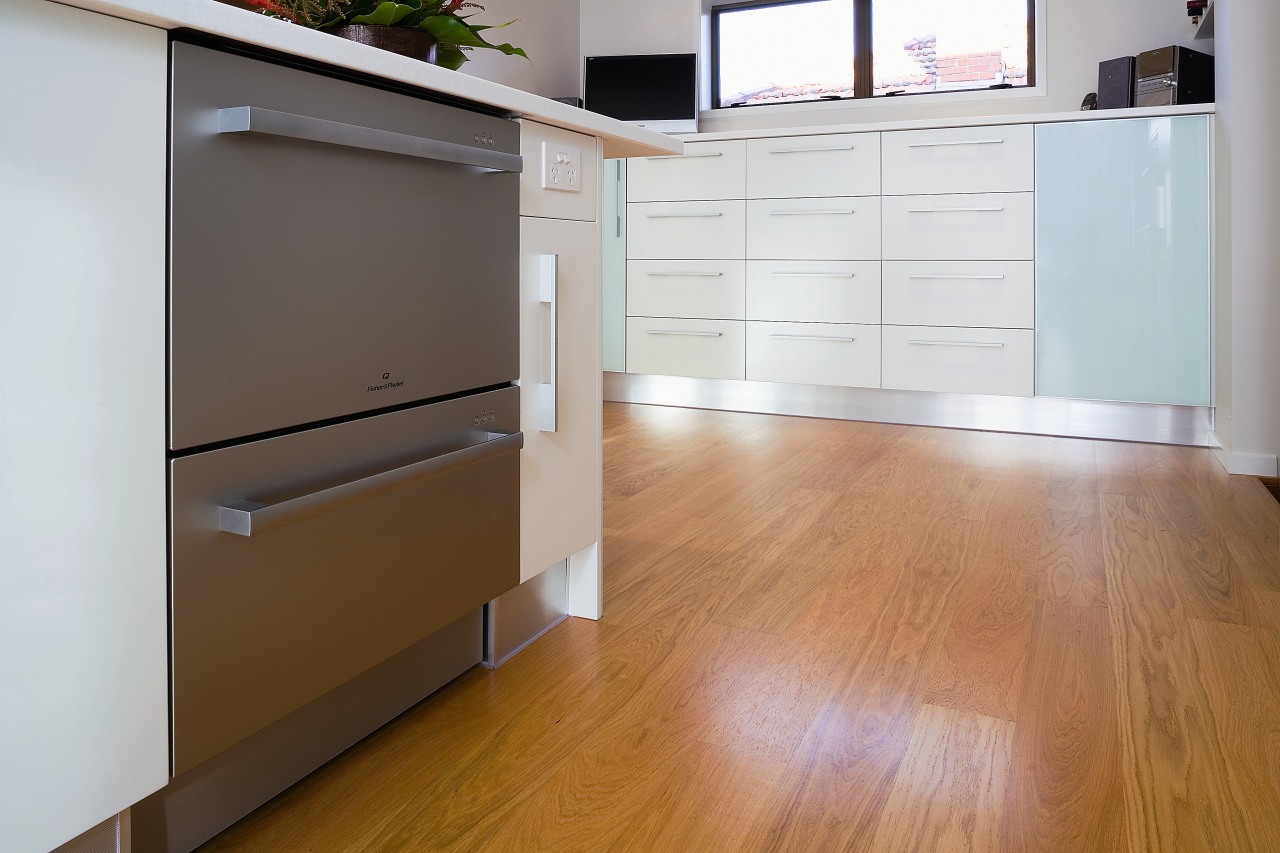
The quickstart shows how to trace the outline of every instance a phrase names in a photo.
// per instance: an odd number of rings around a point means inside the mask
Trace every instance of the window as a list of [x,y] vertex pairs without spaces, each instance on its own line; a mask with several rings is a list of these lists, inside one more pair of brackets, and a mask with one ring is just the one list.
[[1029,86],[1034,84],[1034,0],[788,0],[774,0],[712,7],[713,107],[724,107]]

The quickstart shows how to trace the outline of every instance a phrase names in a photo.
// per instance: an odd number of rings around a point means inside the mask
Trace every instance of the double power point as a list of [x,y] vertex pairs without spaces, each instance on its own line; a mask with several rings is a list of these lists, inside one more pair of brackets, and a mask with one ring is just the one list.
[[568,192],[581,192],[581,149],[544,141],[542,145],[542,187],[549,190]]

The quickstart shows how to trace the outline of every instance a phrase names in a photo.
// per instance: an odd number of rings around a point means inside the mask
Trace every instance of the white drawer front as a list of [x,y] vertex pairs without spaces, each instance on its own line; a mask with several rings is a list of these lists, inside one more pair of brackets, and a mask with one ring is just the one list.
[[862,133],[756,139],[747,141],[747,198],[771,198],[878,195],[880,191],[880,148],[879,133]]
[[887,326],[883,326],[883,354],[882,375],[883,387],[893,389],[1019,396],[1034,396],[1034,332],[1027,330]]
[[747,380],[856,387],[880,387],[881,334],[879,325],[760,322],[747,322],[746,327],[746,376]]
[[732,379],[744,379],[744,323],[740,321],[636,318],[629,318],[627,322],[627,351],[626,368],[629,373]]
[[896,260],[1032,260],[1034,256],[1034,193],[979,194],[883,197],[884,238],[884,258]]
[[747,257],[753,259],[798,259],[839,260],[878,259],[880,255],[880,197],[835,197],[773,200],[753,200],[747,202]]
[[1034,184],[1034,135],[1032,125],[997,126],[889,132],[882,135],[883,191],[885,195],[903,195],[937,193],[976,193],[1032,191]]
[[628,160],[627,201],[638,202],[676,200],[740,199],[745,197],[746,148],[744,140],[686,143],[684,156],[633,158]]
[[744,319],[745,261],[705,261],[630,261],[627,265],[627,314],[632,316],[728,319]]
[[876,261],[747,261],[746,266],[746,316],[749,320],[877,324],[881,322],[881,278],[880,263]]
[[1013,328],[1030,329],[1034,327],[1034,261],[887,261],[883,270],[883,317],[886,324],[908,325]]
[[629,203],[627,228],[628,256],[634,259],[742,259],[745,251],[745,201],[717,201],[713,202]]

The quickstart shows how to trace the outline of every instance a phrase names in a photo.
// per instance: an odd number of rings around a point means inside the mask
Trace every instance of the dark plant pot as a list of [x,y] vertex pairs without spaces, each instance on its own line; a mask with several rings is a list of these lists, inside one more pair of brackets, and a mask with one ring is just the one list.
[[437,63],[437,42],[434,36],[424,31],[403,27],[368,24],[343,24],[322,30],[345,39],[385,50],[432,64]]

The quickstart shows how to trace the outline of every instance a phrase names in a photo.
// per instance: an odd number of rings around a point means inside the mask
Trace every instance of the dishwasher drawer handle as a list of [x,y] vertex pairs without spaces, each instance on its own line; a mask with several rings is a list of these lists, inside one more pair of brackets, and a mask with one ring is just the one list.
[[489,433],[489,440],[462,449],[275,504],[265,504],[252,501],[243,501],[220,507],[220,531],[249,537],[328,512],[402,486],[436,477],[519,450],[523,447],[523,432],[510,434]]
[[439,140],[249,106],[219,109],[219,133],[253,133],[291,138],[473,166],[495,171],[520,173],[523,167],[523,159],[517,155]]

